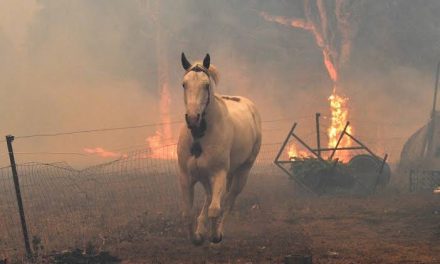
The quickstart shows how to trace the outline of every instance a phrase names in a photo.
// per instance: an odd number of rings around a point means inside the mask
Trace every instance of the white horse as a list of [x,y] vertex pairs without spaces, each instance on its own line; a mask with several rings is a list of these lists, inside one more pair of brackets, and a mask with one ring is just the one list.
[[[262,136],[260,116],[254,104],[249,100],[243,97],[218,95],[213,91],[218,82],[218,74],[214,66],[210,64],[210,57],[208,53],[202,63],[191,64],[182,52],[181,62],[185,72],[183,79],[184,101],[186,109],[185,119],[187,127],[182,127],[179,138],[177,151],[180,170],[180,184],[182,193],[183,215],[189,230],[190,238],[195,245],[202,244],[208,232],[208,219],[211,225],[211,242],[218,243],[223,239],[223,224],[226,213],[232,209],[237,196],[242,190],[246,183],[249,173],[260,150]],[[194,186],[198,181],[203,185],[205,192],[205,201],[200,214],[197,218],[197,225],[194,231],[192,210],[194,195]]]

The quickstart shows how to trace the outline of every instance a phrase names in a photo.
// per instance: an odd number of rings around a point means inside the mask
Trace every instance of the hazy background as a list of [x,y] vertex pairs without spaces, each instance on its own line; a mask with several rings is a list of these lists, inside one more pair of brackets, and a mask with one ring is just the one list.
[[[183,120],[180,53],[185,51],[189,59],[201,59],[208,52],[222,75],[217,92],[244,95],[255,101],[265,121],[285,118],[289,120],[264,123],[264,139],[266,143],[281,142],[293,121],[300,121],[300,132],[312,141],[311,129],[315,112],[320,112],[325,116],[329,114],[327,98],[331,93],[332,86],[322,62],[322,57],[313,37],[309,32],[268,22],[259,15],[262,10],[272,15],[303,17],[302,1],[231,0],[227,1],[180,0],[144,1],[140,0],[0,0],[0,135],[25,135],[133,125],[160,122],[158,70],[162,69],[168,80],[171,94],[171,120]],[[404,140],[426,122],[431,111],[435,66],[440,57],[440,2],[435,0],[416,1],[410,0],[349,1],[357,31],[353,39],[352,55],[342,74],[343,93],[350,98],[349,106],[355,133],[380,153],[389,152],[393,161],[397,161]],[[80,166],[105,161],[109,159],[69,154],[25,154],[29,152],[52,152],[83,153],[83,148],[100,146],[110,150],[143,148],[147,146],[145,139],[154,134],[155,127],[130,130],[46,138],[17,139],[14,144],[18,162],[35,161],[64,161]],[[6,147],[3,141],[0,145],[0,165],[7,165]],[[173,125],[173,133],[177,135],[178,126]]]

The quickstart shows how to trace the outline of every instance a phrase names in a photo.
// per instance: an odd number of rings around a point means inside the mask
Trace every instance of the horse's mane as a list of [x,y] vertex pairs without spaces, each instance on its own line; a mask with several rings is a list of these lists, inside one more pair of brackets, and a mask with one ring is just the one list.
[[[210,76],[213,80],[216,85],[218,84],[219,80],[219,73],[215,65],[211,64],[209,67],[208,71]],[[196,61],[191,68],[195,67],[197,64],[199,67],[203,67],[203,62],[199,61]]]

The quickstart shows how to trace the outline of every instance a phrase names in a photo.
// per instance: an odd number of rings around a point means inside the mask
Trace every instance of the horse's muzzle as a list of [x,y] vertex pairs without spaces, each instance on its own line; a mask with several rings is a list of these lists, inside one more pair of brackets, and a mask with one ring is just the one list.
[[200,123],[201,115],[199,114],[193,115],[185,114],[185,118],[187,126],[189,129],[193,129],[199,127]]

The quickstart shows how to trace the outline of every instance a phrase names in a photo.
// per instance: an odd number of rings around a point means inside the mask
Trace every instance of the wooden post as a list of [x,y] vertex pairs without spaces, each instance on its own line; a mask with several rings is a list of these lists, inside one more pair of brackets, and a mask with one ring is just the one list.
[[12,146],[12,143],[15,137],[11,135],[7,135],[6,138],[9,156],[14,184],[17,201],[19,212],[22,229],[25,246],[26,254],[29,259],[32,255],[32,253],[30,245],[28,232],[25,218],[25,214],[22,199],[19,182],[16,166],[15,159]]
[[316,125],[317,141],[317,152],[318,156],[322,157],[321,156],[321,152],[320,135],[320,120],[319,122],[320,117],[320,113],[316,113]]

